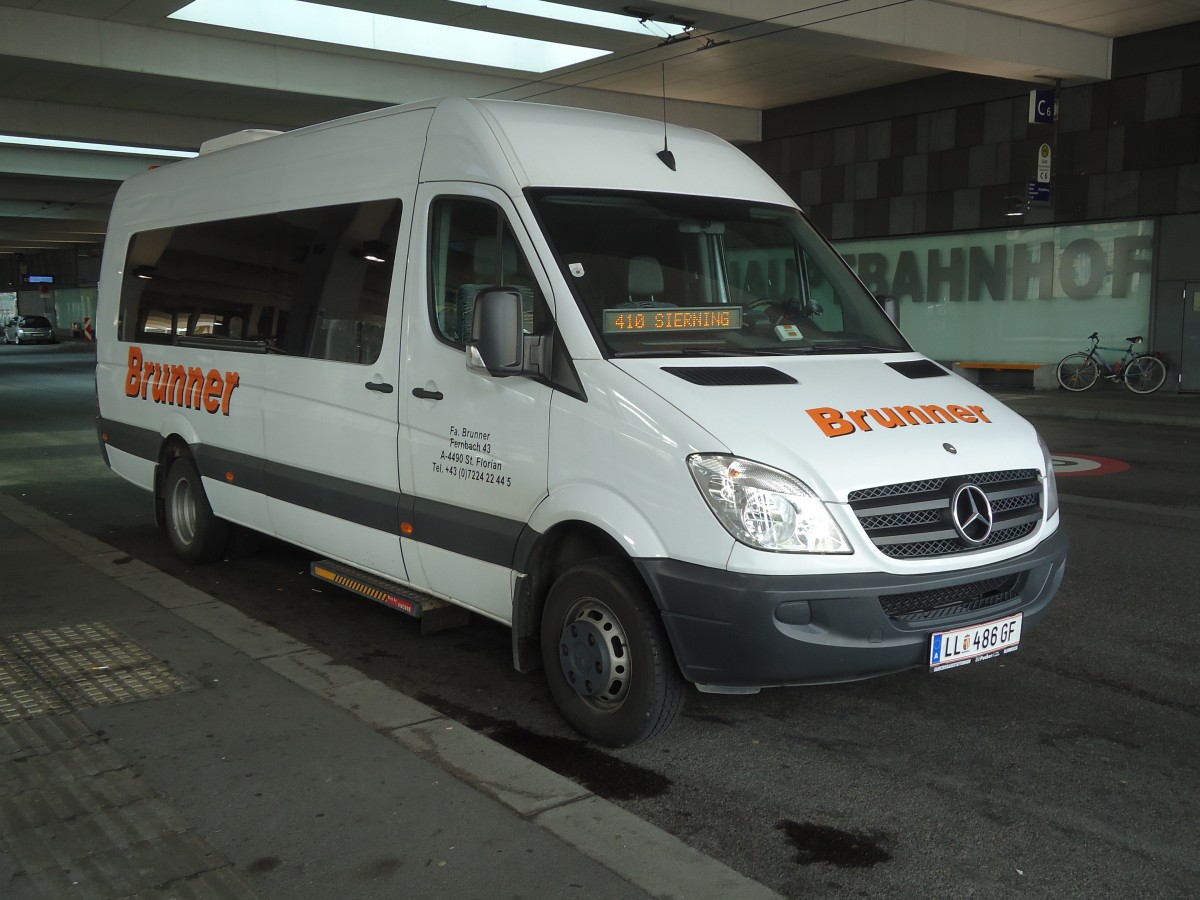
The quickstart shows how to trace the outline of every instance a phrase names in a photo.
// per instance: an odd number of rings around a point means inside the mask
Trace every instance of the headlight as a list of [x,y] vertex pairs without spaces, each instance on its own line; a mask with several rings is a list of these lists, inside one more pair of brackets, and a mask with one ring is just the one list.
[[703,496],[718,519],[730,534],[739,541],[755,548],[781,552],[843,554],[853,552],[847,540],[825,505],[810,488],[798,479],[780,470],[755,462],[727,455],[695,454],[687,458],[691,473]]
[[1044,501],[1047,521],[1059,510],[1059,502],[1052,458],[1048,447],[1039,434],[1039,442],[1043,455],[1046,476],[1044,480],[1045,488],[1045,497]]

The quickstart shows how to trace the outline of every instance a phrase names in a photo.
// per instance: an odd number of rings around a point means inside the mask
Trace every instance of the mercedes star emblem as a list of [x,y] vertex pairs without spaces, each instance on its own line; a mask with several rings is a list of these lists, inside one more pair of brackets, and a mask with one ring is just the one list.
[[958,533],[965,541],[974,546],[978,546],[986,542],[992,532],[994,520],[992,507],[986,494],[977,484],[967,483],[962,485],[956,490],[951,503],[951,514],[954,525]]

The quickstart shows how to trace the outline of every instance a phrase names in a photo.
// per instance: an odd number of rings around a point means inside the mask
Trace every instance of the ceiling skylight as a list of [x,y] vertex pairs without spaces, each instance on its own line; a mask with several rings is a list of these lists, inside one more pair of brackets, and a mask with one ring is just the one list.
[[193,151],[169,150],[122,145],[65,140],[36,138],[7,135],[0,135],[0,144],[55,149],[61,149],[155,157],[180,158],[190,158],[198,155]]
[[456,62],[475,64],[535,73],[543,73],[607,55],[610,51],[544,41],[334,7],[303,0],[196,0],[169,16],[174,19],[235,29]]
[[556,21],[580,24],[606,29],[660,37],[675,36],[687,30],[681,25],[656,21],[645,24],[633,15],[604,12],[541,0],[452,0],[452,2],[549,19]]

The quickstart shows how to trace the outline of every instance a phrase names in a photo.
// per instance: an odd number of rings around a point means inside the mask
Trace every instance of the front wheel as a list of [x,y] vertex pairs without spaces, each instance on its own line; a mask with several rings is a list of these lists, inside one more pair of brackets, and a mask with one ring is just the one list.
[[173,548],[180,557],[192,563],[214,562],[222,557],[229,539],[229,524],[215,516],[205,494],[199,474],[191,460],[185,457],[177,457],[170,463],[164,484],[164,504],[166,529]]
[[1090,354],[1082,353],[1074,353],[1062,359],[1057,365],[1056,373],[1059,384],[1065,389],[1072,391],[1083,391],[1092,387],[1096,382],[1099,376],[1099,370],[1097,364]]
[[1126,367],[1124,371],[1124,383],[1133,393],[1144,394],[1153,392],[1160,388],[1165,381],[1166,373],[1165,364],[1157,357],[1146,355],[1133,358]]
[[658,614],[643,584],[631,570],[615,561],[600,559],[578,565],[564,572],[551,588],[541,622],[541,651],[552,699],[567,722],[587,738],[606,747],[625,747],[640,743],[665,730],[674,721],[683,704],[685,683],[678,671]]

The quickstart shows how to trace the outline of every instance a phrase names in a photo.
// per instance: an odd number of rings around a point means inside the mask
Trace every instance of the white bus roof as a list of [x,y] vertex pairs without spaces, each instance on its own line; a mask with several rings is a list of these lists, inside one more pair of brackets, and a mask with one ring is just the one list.
[[[709,195],[794,206],[794,202],[740,150],[707,132],[618,114],[524,102],[443,98],[372,111],[275,135],[256,133],[251,141],[216,139],[214,151],[131,177],[121,189],[122,219],[140,226],[206,218],[250,208],[268,209],[341,202],[386,195],[416,181],[488,182],[514,195],[531,186]],[[664,131],[676,168],[671,170],[658,155],[664,148]]]

